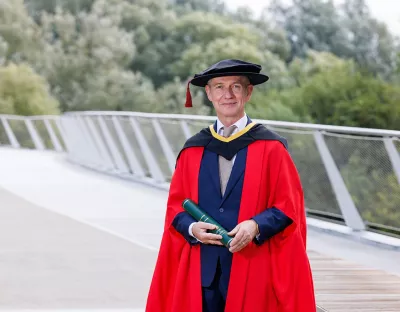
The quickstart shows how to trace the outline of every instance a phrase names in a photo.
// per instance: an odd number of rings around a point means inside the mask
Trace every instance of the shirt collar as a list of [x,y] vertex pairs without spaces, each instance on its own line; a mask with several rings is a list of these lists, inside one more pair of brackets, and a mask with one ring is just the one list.
[[[246,127],[248,119],[247,116],[246,112],[243,117],[233,124],[238,128],[232,133],[234,133],[238,132],[242,130]],[[217,133],[220,134],[221,134],[221,128],[224,127],[224,126],[221,121],[217,118]]]

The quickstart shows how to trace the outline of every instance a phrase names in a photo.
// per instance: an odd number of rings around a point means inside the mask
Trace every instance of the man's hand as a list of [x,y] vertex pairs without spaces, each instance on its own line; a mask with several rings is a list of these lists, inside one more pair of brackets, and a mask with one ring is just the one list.
[[230,236],[234,236],[233,240],[231,241],[229,251],[233,253],[241,250],[245,247],[255,238],[258,233],[258,228],[257,223],[253,220],[247,220],[238,224],[232,231],[227,234]]
[[192,232],[195,238],[196,238],[201,242],[205,244],[222,245],[224,245],[219,241],[223,238],[221,237],[223,236],[215,234],[211,233],[207,233],[207,230],[213,230],[217,227],[216,226],[208,223],[202,222],[197,222],[193,225],[192,230]]

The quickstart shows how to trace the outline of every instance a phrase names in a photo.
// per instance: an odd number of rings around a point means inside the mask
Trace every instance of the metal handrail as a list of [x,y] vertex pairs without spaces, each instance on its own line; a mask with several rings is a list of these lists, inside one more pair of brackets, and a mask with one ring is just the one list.
[[[255,122],[271,126],[284,127],[300,129],[324,131],[331,132],[340,133],[359,134],[386,137],[396,137],[400,138],[400,131],[396,130],[392,130],[368,128],[352,127],[305,123],[293,122],[279,121],[256,119],[251,119]],[[200,121],[214,121],[216,117],[214,116],[191,115],[181,114],[168,114],[132,112],[98,111],[87,111],[83,112],[69,112],[65,115],[72,115],[76,114],[90,116],[108,115],[113,116],[126,116],[161,119],[193,120]]]
[[[13,148],[34,148],[40,150],[54,150],[60,152],[65,152],[70,161],[90,168],[143,182],[166,189],[173,173],[177,148],[192,135],[192,127],[199,128],[199,122],[214,123],[215,116],[206,116],[175,114],[156,114],[136,112],[93,111],[85,112],[70,112],[62,115],[36,116],[28,116],[0,115],[0,135],[3,124],[4,134]],[[341,151],[334,151],[327,140],[348,140],[355,139],[359,142],[365,140],[373,147],[378,144],[381,151],[385,151],[390,162],[391,170],[400,185],[400,157],[397,145],[400,140],[400,131],[324,125],[253,119],[275,131],[282,132],[288,136],[297,135],[306,136],[305,147],[312,148],[313,158],[324,171],[321,176],[329,188],[315,188],[319,192],[327,190],[333,194],[330,198],[332,205],[330,211],[319,208],[318,200],[324,201],[325,195],[317,199],[317,205],[309,208],[309,212],[316,212],[327,217],[340,214],[346,225],[356,231],[364,231],[371,223],[361,217],[360,208],[356,206],[333,153],[341,159]],[[310,164],[308,159],[309,151],[303,150],[299,155],[301,161],[305,161],[310,178],[314,174],[314,164]],[[171,127],[175,127],[171,133],[164,130],[161,121],[173,120],[173,123],[166,123]],[[39,121],[43,121],[44,126],[38,129]],[[382,224],[383,229],[392,225]],[[388,163],[382,169],[388,170]],[[24,122],[25,128],[22,127],[20,121]],[[13,120],[19,120],[16,124]]]

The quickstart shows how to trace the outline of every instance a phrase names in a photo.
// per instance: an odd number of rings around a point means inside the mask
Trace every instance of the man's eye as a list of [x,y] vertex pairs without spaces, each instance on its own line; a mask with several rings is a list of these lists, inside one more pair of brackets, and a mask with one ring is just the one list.
[[219,85],[220,86],[216,86],[216,89],[221,89],[223,87]]

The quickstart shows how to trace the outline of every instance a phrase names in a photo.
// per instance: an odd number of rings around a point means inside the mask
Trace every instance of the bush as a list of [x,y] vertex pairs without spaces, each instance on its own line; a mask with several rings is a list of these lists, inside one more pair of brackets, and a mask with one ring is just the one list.
[[57,114],[59,113],[58,102],[50,95],[47,84],[44,78],[35,73],[32,68],[24,64],[18,65],[10,63],[8,66],[0,67],[0,113],[4,114],[27,115],[42,115]]

